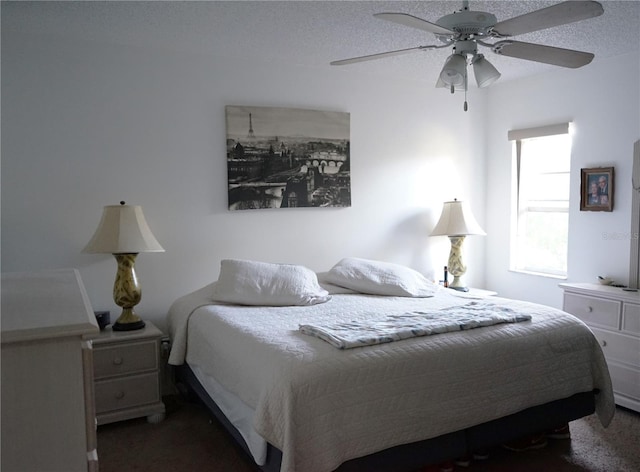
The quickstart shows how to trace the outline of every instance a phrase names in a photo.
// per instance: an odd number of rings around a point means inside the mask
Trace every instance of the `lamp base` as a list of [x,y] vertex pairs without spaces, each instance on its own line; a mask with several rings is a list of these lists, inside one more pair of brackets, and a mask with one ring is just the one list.
[[112,326],[113,331],[129,331],[141,329],[145,327],[145,322],[142,320],[126,323],[120,323],[116,321]]
[[133,253],[123,253],[121,254],[114,254],[118,264],[118,269],[113,289],[113,294],[114,300],[118,306],[122,307],[122,312],[111,328],[115,331],[130,331],[144,328],[145,324],[141,319],[134,311],[134,307],[139,303],[141,296],[141,291],[137,279],[134,266],[137,254]]
[[448,269],[450,274],[454,276],[453,281],[449,284],[448,288],[463,292],[468,292],[469,290],[464,284],[462,280],[463,275],[466,273],[466,267],[462,259],[462,248],[465,236],[449,236],[451,244],[451,248],[448,263]]
[[458,291],[464,292],[468,292],[469,290],[469,288],[467,287],[457,287],[449,286],[448,288]]
[[125,307],[121,314],[111,328],[115,331],[128,331],[140,329],[144,328],[145,322],[134,312],[132,307]]

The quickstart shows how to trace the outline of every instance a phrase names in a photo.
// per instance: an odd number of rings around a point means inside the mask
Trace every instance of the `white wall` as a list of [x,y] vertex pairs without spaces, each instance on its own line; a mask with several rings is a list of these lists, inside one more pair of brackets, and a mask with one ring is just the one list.
[[[304,68],[285,63],[259,63],[213,50],[206,56],[149,47],[137,48],[79,40],[24,35],[13,28],[2,36],[2,272],[68,267],[79,267],[95,309],[119,310],[110,298],[116,264],[111,256],[80,254],[97,225],[103,206],[123,200],[143,206],[148,222],[167,253],[139,255],[137,267],[144,294],[137,312],[163,326],[165,313],[174,299],[217,278],[220,259],[234,257],[303,264],[317,271],[327,270],[343,256],[361,256],[407,264],[437,279],[450,249],[445,237],[428,238],[444,201],[455,197],[470,200],[475,215],[489,236],[467,238],[468,285],[498,290],[501,295],[561,306],[560,281],[508,271],[511,147],[506,138],[506,130],[571,120],[576,128],[572,160],[569,266],[569,281],[590,281],[602,273],[626,283],[630,241],[606,236],[629,234],[631,189],[629,184],[632,144],[640,135],[639,58],[631,53],[607,60],[598,59],[584,69],[558,71],[513,82],[498,83],[482,91],[470,89],[470,111],[464,114],[460,96],[433,89],[431,81],[408,81],[357,74],[352,68]],[[232,212],[227,211],[224,105],[292,106],[351,112],[352,207],[347,209],[299,209]],[[579,212],[579,168],[614,165],[616,174],[615,210],[611,213]],[[616,70],[615,85],[609,71]]]
[[[636,53],[605,59],[595,59],[592,64],[577,70],[563,70],[514,82],[499,84],[491,88],[487,100],[490,119],[486,127],[487,177],[486,224],[487,238],[486,281],[488,288],[498,289],[501,295],[562,307],[562,292],[556,285],[563,280],[509,272],[509,215],[512,203],[510,185],[512,165],[512,145],[507,139],[507,130],[572,121],[574,128],[571,168],[571,203],[569,221],[568,282],[595,282],[598,275],[607,275],[624,284],[628,283],[631,215],[631,176],[633,144],[640,136],[640,59]],[[580,195],[580,168],[613,166],[615,174],[615,199],[613,212],[583,212],[579,211]]]
[[[61,39],[2,32],[2,272],[67,267],[79,268],[95,310],[111,309],[113,318],[119,311],[110,297],[116,268],[113,256],[80,254],[97,226],[104,205],[125,202],[142,205],[147,221],[166,253],[139,255],[136,268],[144,291],[138,314],[163,326],[165,314],[174,299],[216,279],[221,259],[230,257],[303,264],[317,271],[327,270],[343,256],[357,256],[399,262],[438,279],[448,256],[449,244],[445,237],[428,238],[445,199],[468,199],[480,224],[484,224],[485,167],[482,116],[485,104],[482,92],[470,91],[470,112],[463,113],[461,98],[433,88],[431,83],[362,76],[347,70],[327,67],[303,68],[285,64],[247,63],[240,57],[208,56]],[[282,106],[343,111],[351,113],[352,208],[344,209],[295,209],[228,212],[227,206],[224,105]],[[484,285],[483,263],[485,238],[475,237],[467,241],[468,284],[479,287]]]

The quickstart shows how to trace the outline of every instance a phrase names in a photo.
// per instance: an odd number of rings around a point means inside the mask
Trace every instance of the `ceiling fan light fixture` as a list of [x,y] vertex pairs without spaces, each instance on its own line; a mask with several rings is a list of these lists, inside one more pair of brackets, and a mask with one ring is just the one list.
[[441,72],[439,77],[445,85],[450,87],[463,85],[466,74],[466,67],[467,65],[465,57],[459,54],[452,54],[447,59]]
[[477,54],[472,62],[472,63],[477,84],[479,88],[487,87],[499,79],[502,75],[497,70],[482,54]]

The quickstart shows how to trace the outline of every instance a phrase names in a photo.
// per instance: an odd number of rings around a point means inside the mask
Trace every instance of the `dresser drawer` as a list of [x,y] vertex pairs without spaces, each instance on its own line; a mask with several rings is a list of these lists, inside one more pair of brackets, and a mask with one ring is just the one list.
[[155,340],[123,344],[114,344],[106,346],[101,346],[98,344],[94,344],[93,362],[94,368],[94,378],[97,380],[118,375],[128,374],[150,370],[157,370],[158,366],[158,358],[157,345]]
[[610,363],[609,368],[612,381],[614,392],[620,394],[636,399],[640,399],[640,370],[621,365],[614,363]]
[[628,303],[623,304],[623,313],[622,330],[629,333],[640,335],[640,305]]
[[565,293],[564,298],[564,310],[579,318],[587,324],[595,326],[599,326],[619,330],[620,324],[621,302],[616,301],[585,296],[569,293]]
[[640,338],[598,329],[592,327],[592,331],[600,344],[607,361],[611,360],[630,365],[640,369]]
[[160,401],[159,392],[159,378],[157,372],[101,381],[95,383],[95,397],[96,413],[99,414],[116,410],[139,406]]

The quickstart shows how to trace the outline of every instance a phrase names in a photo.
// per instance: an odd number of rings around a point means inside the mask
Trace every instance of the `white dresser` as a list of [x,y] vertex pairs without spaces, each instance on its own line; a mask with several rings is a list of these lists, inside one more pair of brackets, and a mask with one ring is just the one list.
[[563,283],[559,286],[564,289],[563,310],[579,318],[589,326],[600,343],[606,358],[612,380],[616,403],[636,411],[640,411],[640,292],[629,292],[616,287],[585,283]]
[[99,328],[78,272],[72,268],[31,273],[2,273],[1,380],[1,471],[6,472],[74,472],[97,471],[96,430],[93,396],[92,349],[85,336],[98,334]]

